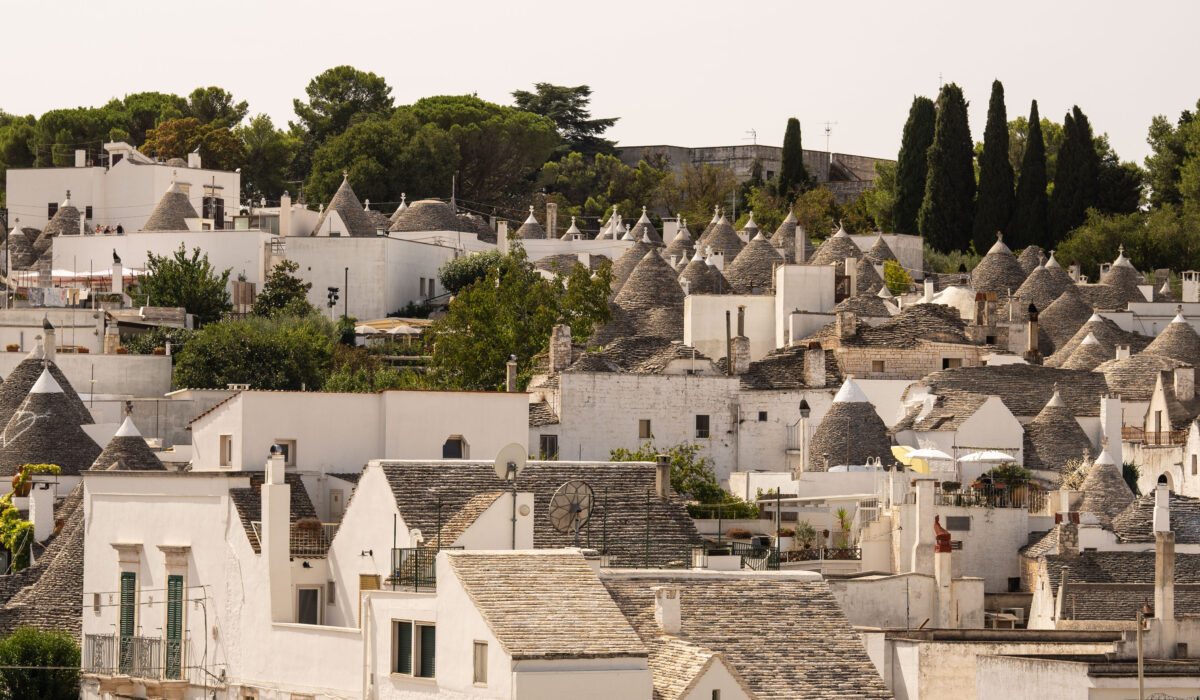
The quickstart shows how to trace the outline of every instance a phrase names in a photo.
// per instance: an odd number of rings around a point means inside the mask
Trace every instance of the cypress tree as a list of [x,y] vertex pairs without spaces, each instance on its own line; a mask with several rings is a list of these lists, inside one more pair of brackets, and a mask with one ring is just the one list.
[[1008,230],[1019,246],[1036,245],[1047,249],[1053,247],[1048,231],[1048,207],[1045,145],[1041,129],[1037,103],[1035,99],[1031,106],[1028,131],[1016,193],[1015,210]]
[[943,87],[938,99],[938,110],[933,143],[928,152],[928,168],[925,193],[918,216],[919,233],[934,249],[942,251],[965,250],[971,242],[975,202],[974,149],[968,122],[967,104],[960,87],[952,83]]
[[915,96],[903,132],[902,143],[898,158],[894,195],[895,199],[894,210],[895,230],[900,234],[918,235],[917,217],[924,195],[928,166],[928,151],[933,142],[936,114],[933,101],[926,97]]
[[790,118],[787,123],[783,143],[778,188],[779,193],[787,202],[791,202],[796,195],[808,188],[810,180],[803,161],[803,153],[800,124],[797,118]]
[[1012,214],[1014,199],[1013,184],[1014,176],[1009,157],[1009,137],[1003,88],[999,80],[994,80],[992,89],[984,138],[983,150],[979,157],[979,192],[973,232],[977,252],[987,250],[995,240],[996,232],[1007,232]]
[[1064,119],[1064,140],[1058,155],[1053,194],[1050,203],[1050,232],[1054,242],[1062,240],[1073,229],[1083,223],[1087,209],[1095,204],[1099,186],[1099,158],[1094,145],[1092,131],[1088,119],[1078,107],[1074,106]]

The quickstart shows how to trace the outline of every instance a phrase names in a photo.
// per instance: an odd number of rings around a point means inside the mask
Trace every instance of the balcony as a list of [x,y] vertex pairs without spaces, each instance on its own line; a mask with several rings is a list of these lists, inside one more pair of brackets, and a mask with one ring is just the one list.
[[85,640],[82,661],[82,673],[106,676],[123,676],[151,680],[183,680],[183,640],[108,634],[87,634]]
[[[391,585],[393,590],[411,590],[415,592],[432,592],[436,587],[436,556],[440,550],[436,547],[416,547],[412,548],[392,548],[390,575],[386,582]],[[460,550],[464,547],[442,547],[443,550]]]
[[[323,523],[312,519],[295,521],[291,524],[290,545],[290,555],[296,557],[324,557],[327,553],[330,545],[341,523]],[[262,521],[252,521],[251,525],[256,539],[261,549],[262,537]]]
[[1029,486],[1019,486],[1015,488],[1008,488],[1001,484],[979,487],[963,486],[953,490],[947,490],[939,483],[934,491],[934,505],[943,506],[1000,508],[1027,509],[1030,513],[1039,514],[1047,510],[1047,491]]
[[1131,426],[1123,426],[1122,431],[1122,440],[1129,442],[1142,443],[1149,446],[1164,445],[1182,445],[1187,443],[1187,430],[1147,431],[1143,427]]

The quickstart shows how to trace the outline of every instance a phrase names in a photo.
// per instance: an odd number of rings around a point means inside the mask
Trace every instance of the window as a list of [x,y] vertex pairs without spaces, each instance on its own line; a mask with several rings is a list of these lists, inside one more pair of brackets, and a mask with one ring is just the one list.
[[424,298],[426,295],[426,278],[420,276],[419,281],[420,293],[420,297]]
[[547,460],[557,460],[559,454],[558,439],[558,435],[541,435],[539,438],[539,453],[542,459]]
[[436,631],[435,625],[403,621],[393,621],[393,655],[392,672],[424,678],[434,678],[435,673]]
[[1198,460],[1197,455],[1192,455],[1191,460],[1191,475],[1198,475]]
[[93,612],[96,614],[100,614],[101,610],[101,598],[99,593],[93,593],[92,604]]
[[711,700],[721,700],[721,693],[720,689],[712,689]]
[[874,373],[884,373],[885,371],[886,364],[884,360],[872,360],[872,366],[871,371]]
[[768,420],[768,411],[758,411],[758,422],[764,422]]
[[58,209],[58,202],[50,202],[47,206],[48,218],[53,218]]
[[951,550],[962,550],[963,546],[963,542],[960,540],[951,540]]
[[183,575],[168,575],[167,580],[166,641],[165,670],[167,679],[179,679],[182,671],[182,634],[184,605],[183,600]]
[[296,620],[298,624],[321,625],[321,591],[319,586],[306,586],[297,588],[297,609]]
[[946,521],[946,530],[966,531],[970,530],[970,516],[947,516]]
[[295,467],[297,463],[296,460],[296,440],[282,439],[276,439],[274,442],[282,447],[286,467]]
[[93,208],[90,204],[85,207],[85,219],[93,219]]
[[942,369],[958,368],[962,367],[962,358],[942,358]]
[[136,573],[127,571],[121,573],[119,595],[119,633],[120,639],[118,647],[119,667],[122,674],[129,674],[133,668],[134,654],[133,638],[136,628],[137,593],[136,588]]
[[1020,592],[1021,588],[1021,577],[1008,577],[1008,592]]
[[462,436],[451,436],[444,444],[442,450],[442,455],[443,459],[462,459],[464,456],[464,448]]
[[328,580],[326,586],[326,605],[332,606],[336,604],[335,585],[335,581],[331,580]]
[[233,448],[232,435],[221,435],[219,445],[219,466],[226,467],[232,466]]
[[638,433],[639,439],[652,439],[651,426],[651,421],[648,419],[639,419],[639,431]]
[[996,336],[990,335],[985,337],[985,344],[992,345],[996,344]]
[[202,218],[207,219],[212,219],[216,229],[224,228],[224,202],[223,198],[212,196],[204,196],[202,202]]
[[710,437],[710,415],[696,415],[695,419],[696,423],[695,432],[696,430],[696,438],[701,439],[706,439]]
[[488,646],[486,642],[475,641],[473,647],[473,683],[481,685],[487,685],[487,656]]

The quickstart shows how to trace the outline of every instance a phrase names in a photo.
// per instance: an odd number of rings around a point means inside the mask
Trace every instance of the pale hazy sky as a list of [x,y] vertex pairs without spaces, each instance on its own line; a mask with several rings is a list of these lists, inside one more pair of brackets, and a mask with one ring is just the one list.
[[594,115],[622,117],[610,135],[624,144],[730,145],[749,141],[748,130],[757,129],[759,143],[779,145],[787,117],[800,118],[807,148],[824,148],[824,121],[834,121],[832,145],[834,151],[894,158],[913,94],[935,95],[940,74],[965,88],[975,138],[981,139],[992,78],[1003,80],[1010,119],[1028,112],[1030,99],[1038,99],[1042,115],[1058,120],[1075,103],[1088,114],[1097,132],[1107,132],[1122,159],[1141,161],[1147,152],[1145,133],[1153,114],[1167,114],[1172,120],[1200,99],[1199,2],[1011,2],[982,4],[973,2],[708,2],[564,2],[373,2],[345,0],[273,2],[210,0],[202,3],[69,0],[4,4],[4,60],[0,62],[0,110],[38,114],[50,108],[100,104],[127,93],[154,90],[185,94],[198,85],[220,85],[281,124],[293,117],[291,101],[316,73],[342,63],[381,74],[393,87],[397,105],[430,95],[475,92],[486,99],[508,104],[511,92],[539,81],[592,86]]

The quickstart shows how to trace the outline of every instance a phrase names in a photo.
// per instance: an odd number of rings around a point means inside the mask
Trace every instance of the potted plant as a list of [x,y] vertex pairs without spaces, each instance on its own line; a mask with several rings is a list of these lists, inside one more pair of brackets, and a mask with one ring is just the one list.
[[777,543],[776,541],[777,548],[781,551],[785,551],[793,549],[795,546],[795,531],[789,528],[781,528],[778,532]]
[[27,497],[32,486],[31,479],[32,475],[39,473],[60,474],[61,470],[57,465],[49,464],[24,464],[12,477],[11,482],[13,489],[12,495],[18,497]]
[[7,352],[19,352],[20,348],[19,344],[13,343],[8,343],[6,347]]
[[796,537],[802,549],[811,549],[815,544],[817,533],[814,527],[809,523],[805,521],[800,521],[795,528]]
[[750,531],[744,528],[735,528],[737,527],[728,529],[725,537],[735,540],[748,539],[753,535]]
[[128,354],[128,349],[124,346],[117,346],[115,350],[115,354]]
[[90,351],[89,347],[79,346],[77,349],[77,353],[82,354],[88,354]]
[[157,347],[153,349],[152,354],[157,356],[161,356],[165,355],[165,347]]
[[849,513],[845,508],[840,508],[834,513],[837,520],[840,531],[839,535],[840,543],[838,546],[839,550],[848,547],[852,518]]

